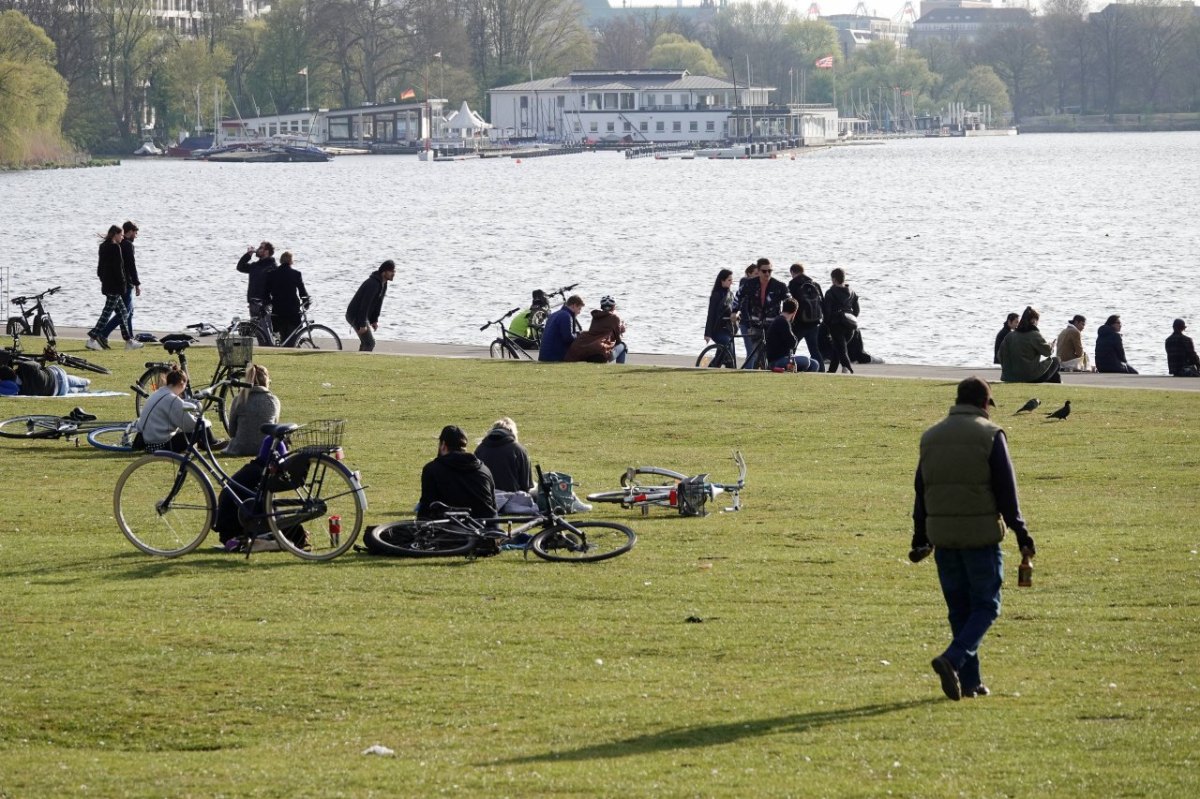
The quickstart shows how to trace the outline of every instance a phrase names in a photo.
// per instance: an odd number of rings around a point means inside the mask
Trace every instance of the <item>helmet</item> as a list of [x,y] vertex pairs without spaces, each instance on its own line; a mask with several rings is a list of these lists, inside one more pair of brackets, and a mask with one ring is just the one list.
[[615,299],[609,295],[602,296],[600,303],[600,308],[603,310],[611,310],[615,308],[616,304]]

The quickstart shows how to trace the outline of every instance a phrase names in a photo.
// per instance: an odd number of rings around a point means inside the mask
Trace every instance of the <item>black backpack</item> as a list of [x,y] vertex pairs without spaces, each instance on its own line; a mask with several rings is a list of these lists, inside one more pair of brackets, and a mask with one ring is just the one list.
[[797,300],[799,306],[796,319],[800,322],[806,324],[812,324],[819,323],[822,318],[822,295],[814,281],[807,280],[801,283]]

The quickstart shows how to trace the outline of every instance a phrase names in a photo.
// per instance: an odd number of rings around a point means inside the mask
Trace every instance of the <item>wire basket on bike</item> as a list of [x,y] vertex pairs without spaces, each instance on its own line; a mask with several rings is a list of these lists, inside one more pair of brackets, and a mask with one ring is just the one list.
[[346,423],[346,419],[324,419],[311,421],[302,427],[292,432],[290,437],[293,450],[312,452],[323,452],[341,447]]
[[244,369],[253,359],[254,338],[249,336],[228,335],[219,337],[216,342],[221,365],[233,369]]

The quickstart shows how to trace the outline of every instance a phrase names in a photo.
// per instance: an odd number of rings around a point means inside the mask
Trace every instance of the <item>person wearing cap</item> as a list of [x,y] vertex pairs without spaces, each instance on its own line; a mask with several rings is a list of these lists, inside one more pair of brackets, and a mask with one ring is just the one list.
[[579,295],[571,295],[562,306],[548,317],[543,333],[538,356],[539,362],[562,362],[565,358],[568,350],[576,336],[577,317],[584,307],[584,301]]
[[1173,323],[1173,333],[1165,340],[1165,345],[1168,363],[1168,371],[1172,376],[1181,377],[1200,377],[1200,359],[1197,355],[1192,339],[1184,334],[1187,327],[1184,319],[1175,319]]
[[421,478],[421,494],[417,509],[417,518],[426,519],[441,518],[440,509],[434,507],[434,503],[441,503],[450,508],[468,508],[473,518],[490,518],[496,516],[495,487],[492,473],[475,455],[467,451],[467,436],[460,427],[449,425],[442,429],[438,441],[438,456],[423,467]]
[[[131,332],[134,328],[133,323],[134,296],[141,297],[141,286],[136,264],[134,243],[139,233],[139,228],[132,220],[124,222],[122,226],[123,236],[120,246],[126,283],[123,299],[125,306],[127,324]],[[99,331],[102,345],[119,325],[119,319],[115,316]]]
[[1098,328],[1095,352],[1095,363],[1098,372],[1107,373],[1138,374],[1137,370],[1132,367],[1127,361],[1121,335],[1122,323],[1119,315],[1113,314],[1108,317],[1105,323]]
[[956,402],[945,419],[926,430],[920,440],[920,456],[915,476],[914,527],[909,558],[916,563],[933,551],[952,633],[952,643],[931,662],[947,698],[982,697],[990,693],[982,681],[978,651],[985,634],[1000,613],[1004,558],[1000,546],[1006,527],[1014,532],[1022,555],[1032,558],[1037,552],[1019,508],[1017,484],[1003,429],[989,419],[989,408],[994,406],[988,382],[972,375],[958,384]]
[[626,361],[627,348],[622,338],[626,328],[624,323],[616,313],[616,303],[614,297],[605,295],[600,302],[600,308],[591,312],[592,319],[588,330],[579,334],[571,343],[564,358],[568,362],[578,362],[583,361],[604,363],[611,362],[622,364]]
[[378,322],[388,283],[394,279],[396,268],[395,262],[389,259],[383,262],[359,287],[348,306],[345,315],[346,320],[360,338],[360,352],[370,352],[374,350],[376,342],[373,334],[378,328]]
[[1087,355],[1083,347],[1081,334],[1086,324],[1086,318],[1080,314],[1075,314],[1058,336],[1056,342],[1056,349],[1061,371],[1087,372],[1091,371]]

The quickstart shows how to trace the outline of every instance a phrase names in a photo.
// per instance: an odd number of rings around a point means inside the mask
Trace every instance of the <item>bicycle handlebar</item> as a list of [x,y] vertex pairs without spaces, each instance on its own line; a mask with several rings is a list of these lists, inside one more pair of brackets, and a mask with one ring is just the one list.
[[517,307],[512,309],[501,317],[496,320],[488,322],[483,325],[479,328],[482,331],[495,324],[499,324],[519,311],[521,307]]
[[45,297],[59,292],[63,286],[57,286],[35,295],[14,297],[10,300],[11,304],[17,304],[22,306],[28,302],[41,300]]

